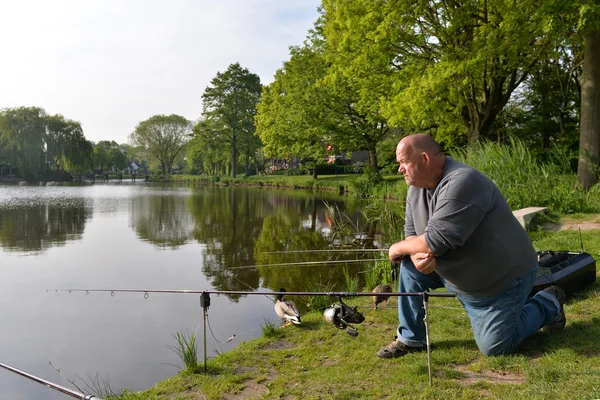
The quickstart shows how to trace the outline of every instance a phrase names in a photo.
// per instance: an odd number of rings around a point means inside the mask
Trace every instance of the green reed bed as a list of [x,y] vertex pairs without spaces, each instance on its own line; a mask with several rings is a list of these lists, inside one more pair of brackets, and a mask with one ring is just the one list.
[[512,141],[507,144],[500,144],[489,142],[482,142],[465,149],[451,151],[450,155],[454,158],[478,169],[492,179],[499,187],[513,210],[533,206],[540,206],[549,207],[551,211],[561,214],[565,214],[577,212],[600,212],[600,185],[597,185],[587,192],[577,188],[576,176],[569,168],[569,156],[556,149],[549,152],[548,161],[542,162],[537,159],[526,145],[518,141]]

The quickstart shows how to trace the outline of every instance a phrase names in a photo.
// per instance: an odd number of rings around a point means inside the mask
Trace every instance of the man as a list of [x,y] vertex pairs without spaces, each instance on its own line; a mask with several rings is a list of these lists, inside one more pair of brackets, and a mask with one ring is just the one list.
[[[402,138],[395,151],[400,170],[409,186],[406,202],[405,239],[392,245],[389,250],[389,258],[395,262],[401,261],[400,292],[420,292],[443,287],[455,293],[469,316],[477,345],[485,355],[494,355],[512,353],[521,341],[543,327],[549,332],[564,328],[566,321],[563,308],[566,296],[563,290],[554,286],[546,289],[529,298],[537,269],[537,255],[526,232],[517,221],[498,188],[490,179],[475,169],[444,156],[439,145],[429,135],[417,134]],[[424,347],[425,335],[423,302],[421,297],[399,297],[399,324],[396,340],[379,351],[378,356],[384,358],[398,357]]]

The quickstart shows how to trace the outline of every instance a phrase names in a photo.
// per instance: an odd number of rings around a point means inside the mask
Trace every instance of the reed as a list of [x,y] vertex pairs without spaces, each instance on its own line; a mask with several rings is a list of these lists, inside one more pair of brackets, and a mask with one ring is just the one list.
[[587,213],[600,211],[600,199],[598,195],[600,187],[596,186],[591,190],[586,192],[577,188],[576,177],[570,169],[569,160],[573,157],[557,148],[547,151],[546,161],[541,161],[535,157],[530,148],[520,141],[512,140],[506,144],[483,142],[470,146],[465,149],[455,149],[449,153],[453,158],[466,164],[474,167],[486,175],[496,183],[507,200],[511,209],[518,209],[531,206],[542,206],[549,207],[552,211],[563,214],[579,212]]
[[191,334],[187,331],[185,332],[177,332],[173,335],[175,343],[176,344],[167,346],[171,350],[178,356],[185,366],[184,370],[192,374],[199,373],[201,369],[198,363],[198,357],[196,343],[196,334]]
[[[332,301],[329,297],[325,296],[309,296],[308,299],[308,307],[313,311],[322,311],[330,307],[332,303]],[[334,285],[330,284],[325,285],[321,284],[311,285],[309,290],[315,292],[331,292],[335,290]]]
[[359,281],[357,277],[352,277],[350,273],[348,266],[344,266],[343,271],[344,276],[346,285],[346,291],[351,292],[358,292],[360,291],[359,286]]
[[371,291],[378,285],[383,283],[392,284],[391,271],[391,266],[389,261],[377,261],[372,264],[372,268],[364,271],[365,283],[365,291]]

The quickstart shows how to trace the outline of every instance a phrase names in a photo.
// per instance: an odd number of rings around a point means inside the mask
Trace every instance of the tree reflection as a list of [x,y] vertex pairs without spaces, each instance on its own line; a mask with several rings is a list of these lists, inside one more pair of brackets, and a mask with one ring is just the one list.
[[67,241],[80,240],[84,229],[85,223],[91,211],[85,208],[83,199],[72,199],[65,204],[39,205],[5,209],[0,209],[0,245],[9,250],[35,252],[43,251],[51,247],[64,245]]
[[130,211],[131,215],[130,221],[132,227],[136,232],[140,238],[153,244],[159,247],[163,247],[176,248],[188,242],[193,237],[194,221],[186,206],[185,198],[182,196],[177,196],[170,193],[163,195],[140,196],[133,198]]
[[[254,238],[259,235],[264,215],[272,210],[270,205],[264,201],[264,192],[234,189],[210,188],[196,196],[190,199],[189,208],[194,217],[196,228],[193,235],[196,240],[206,246],[203,258],[203,272],[210,279],[213,286],[219,290],[234,290],[241,291],[254,290],[259,287],[259,277],[257,271],[253,269],[244,269],[232,270],[228,267],[254,264]],[[230,296],[236,302],[239,296]]]
[[[340,253],[294,253],[293,250],[322,249],[331,248],[333,239],[331,222],[327,218],[327,205],[336,202],[331,198],[327,202],[311,193],[239,189],[207,188],[189,200],[189,208],[195,221],[194,239],[206,246],[203,256],[203,271],[217,290],[230,290],[243,291],[269,288],[275,291],[284,286],[288,291],[308,290],[317,283],[338,285],[343,278],[343,265],[336,266],[326,265],[294,267],[246,267],[252,265],[333,259],[357,256]],[[355,264],[348,264],[352,274],[364,268]],[[236,301],[240,296],[228,296]]]

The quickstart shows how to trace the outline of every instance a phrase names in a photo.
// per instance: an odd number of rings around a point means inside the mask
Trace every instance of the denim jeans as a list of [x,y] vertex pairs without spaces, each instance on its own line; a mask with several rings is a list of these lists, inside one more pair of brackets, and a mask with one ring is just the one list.
[[[535,278],[538,265],[519,278],[500,293],[485,297],[473,297],[457,292],[457,296],[469,317],[477,345],[484,355],[496,355],[514,352],[520,342],[556,318],[560,311],[560,305],[557,299],[549,293],[540,290],[534,297],[528,298]],[[400,296],[398,302],[399,320],[398,339],[409,347],[422,347],[425,342],[424,310],[422,297]],[[444,280],[436,272],[426,275],[417,270],[409,257],[404,257],[401,264],[399,292],[422,292],[446,286]]]

